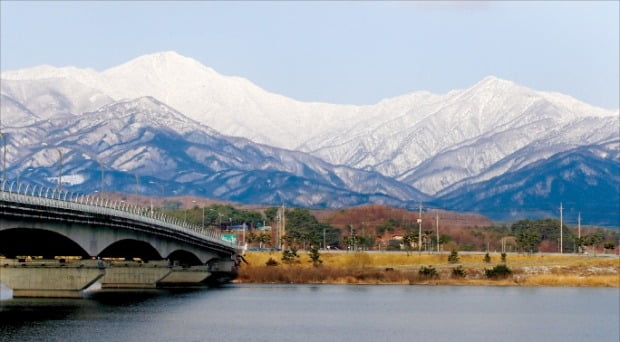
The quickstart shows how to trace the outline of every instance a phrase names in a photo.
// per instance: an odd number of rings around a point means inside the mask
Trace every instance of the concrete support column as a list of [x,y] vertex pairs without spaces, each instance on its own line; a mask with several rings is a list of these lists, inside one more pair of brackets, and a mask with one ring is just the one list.
[[82,298],[84,290],[105,275],[105,270],[102,264],[95,260],[82,260],[69,263],[60,263],[55,260],[20,262],[14,259],[2,259],[0,263],[0,281],[6,286],[12,289],[14,298],[21,297],[34,297],[51,298],[55,297],[68,298]]
[[198,285],[204,282],[211,274],[208,269],[208,266],[194,266],[187,268],[178,267],[178,266],[173,268],[171,273],[159,281],[158,284],[159,287],[166,287],[185,286]]
[[215,272],[223,272],[236,273],[237,269],[237,265],[234,260],[219,260],[213,263],[212,262],[211,270]]
[[108,263],[105,276],[101,279],[102,288],[122,288],[145,289],[156,288],[159,281],[166,277],[172,272],[172,268],[168,266],[168,261],[153,261],[146,263],[128,261],[126,262],[116,262]]

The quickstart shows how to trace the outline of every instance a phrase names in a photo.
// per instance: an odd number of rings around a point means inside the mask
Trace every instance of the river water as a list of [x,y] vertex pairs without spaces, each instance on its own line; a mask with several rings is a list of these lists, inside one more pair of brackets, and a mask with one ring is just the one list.
[[257,285],[235,284],[219,288],[179,291],[98,291],[89,293],[85,300],[45,299],[12,299],[0,301],[0,341],[358,341],[598,341],[619,341],[620,289],[580,288],[498,287],[310,285]]

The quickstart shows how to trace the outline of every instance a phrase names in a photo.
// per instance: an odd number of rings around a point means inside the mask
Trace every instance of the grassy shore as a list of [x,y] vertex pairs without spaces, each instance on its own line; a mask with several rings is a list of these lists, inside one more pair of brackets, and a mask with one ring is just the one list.
[[[492,278],[487,277],[484,271],[501,264],[501,257],[499,253],[490,253],[491,260],[489,264],[483,260],[484,253],[460,255],[457,264],[448,263],[448,254],[389,253],[321,253],[322,264],[317,267],[313,266],[307,253],[300,253],[299,264],[283,264],[281,260],[282,254],[274,252],[248,252],[245,257],[248,263],[242,265],[237,281],[245,283],[298,283],[321,284],[409,284],[434,285],[554,286],[620,287],[620,259],[616,257],[573,255],[530,255],[508,254],[505,265],[513,272],[509,276]],[[433,268],[437,273],[432,275],[424,275],[419,273],[422,267]],[[465,274],[460,276],[454,274],[454,269],[460,265]],[[267,261],[271,258],[277,262],[278,266],[266,266]]]

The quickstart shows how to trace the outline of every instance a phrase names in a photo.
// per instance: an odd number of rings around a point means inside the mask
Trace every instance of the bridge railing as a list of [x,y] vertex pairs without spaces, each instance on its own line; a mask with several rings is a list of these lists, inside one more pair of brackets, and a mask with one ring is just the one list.
[[221,239],[221,233],[211,228],[206,228],[199,225],[192,224],[161,212],[127,203],[121,200],[111,200],[100,195],[89,195],[81,193],[58,190],[53,188],[27,184],[8,180],[4,180],[0,185],[0,199],[5,201],[78,211],[94,214],[108,215],[160,226],[186,233],[199,238],[208,240],[225,245],[236,246],[231,243]]

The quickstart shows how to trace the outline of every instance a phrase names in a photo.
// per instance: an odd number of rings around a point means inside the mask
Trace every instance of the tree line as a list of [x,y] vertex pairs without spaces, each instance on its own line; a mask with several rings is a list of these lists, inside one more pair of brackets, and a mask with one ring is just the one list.
[[[279,237],[261,228],[266,225],[276,225],[281,220],[279,207],[271,207],[261,210],[241,210],[229,204],[212,204],[204,207],[195,206],[188,209],[168,209],[167,213],[190,222],[224,230],[229,229],[233,226],[246,225],[246,242],[262,248],[276,245],[280,242],[289,248],[308,250],[314,247],[324,248],[329,247],[353,250],[385,249],[390,250],[415,250],[434,251],[439,246],[446,246],[447,250],[496,250],[505,243],[511,246],[511,250],[529,253],[540,252],[559,252],[560,240],[560,221],[556,219],[525,219],[517,221],[509,226],[497,226],[443,229],[438,238],[435,230],[425,225],[420,233],[418,225],[412,220],[398,219],[386,217],[381,221],[379,217],[371,224],[346,225],[337,227],[325,220],[321,222],[308,209],[290,208],[285,211],[286,233],[281,241],[274,241]],[[605,229],[584,228],[580,238],[575,228],[563,225],[562,248],[564,253],[584,252],[588,248],[613,250],[620,238],[620,234],[616,231]],[[399,239],[389,238],[400,235]],[[342,210],[334,215],[341,215]],[[379,239],[383,239],[381,246]]]

